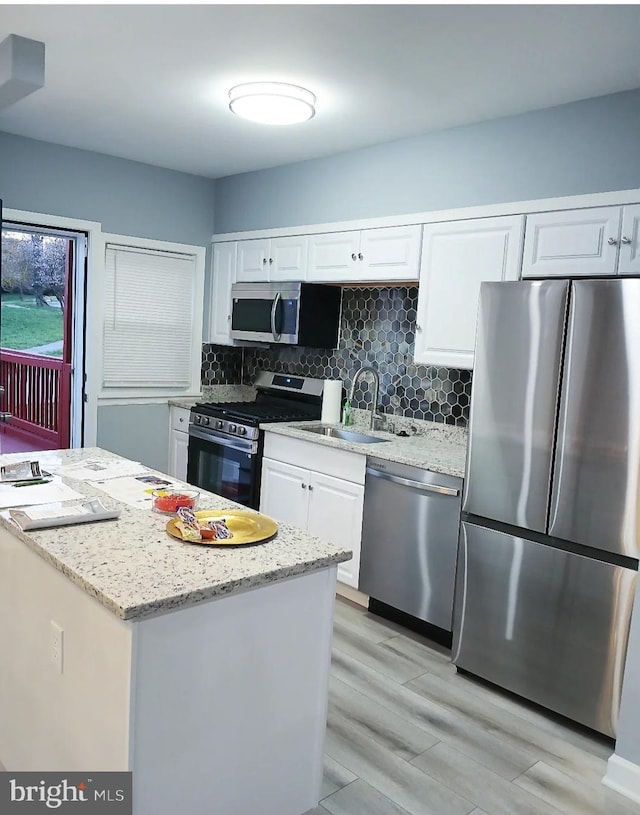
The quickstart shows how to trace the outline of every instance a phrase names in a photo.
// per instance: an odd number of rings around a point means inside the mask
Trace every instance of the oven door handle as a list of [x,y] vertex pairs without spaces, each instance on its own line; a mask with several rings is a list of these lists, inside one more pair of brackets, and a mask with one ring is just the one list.
[[243,440],[232,437],[210,430],[204,431],[190,424],[189,431],[189,436],[202,440],[220,444],[223,446],[246,452],[253,453],[257,451],[257,443],[254,450],[254,442],[247,440]]
[[271,311],[271,329],[274,341],[278,341],[281,339],[282,333],[277,331],[276,324],[276,316],[277,308],[278,304],[281,299],[281,293],[277,292],[273,300]]

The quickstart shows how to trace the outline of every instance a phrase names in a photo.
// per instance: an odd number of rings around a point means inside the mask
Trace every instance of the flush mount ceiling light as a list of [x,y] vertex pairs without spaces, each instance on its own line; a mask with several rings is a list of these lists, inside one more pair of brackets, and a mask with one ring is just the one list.
[[304,88],[290,84],[275,82],[253,82],[235,86],[229,92],[229,107],[231,111],[242,117],[254,122],[272,125],[285,125],[299,123],[314,117],[316,97],[312,92]]

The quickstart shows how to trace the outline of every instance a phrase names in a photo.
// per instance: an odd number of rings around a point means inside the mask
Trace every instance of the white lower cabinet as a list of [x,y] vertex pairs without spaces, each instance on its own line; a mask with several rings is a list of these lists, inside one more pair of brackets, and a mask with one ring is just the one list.
[[188,429],[190,410],[178,407],[170,407],[170,416],[169,454],[168,469],[168,474],[182,481],[187,481],[188,437]]
[[[353,559],[338,565],[338,580],[355,588],[358,586],[364,493],[365,456],[338,450],[286,437],[278,437],[267,432],[265,436],[265,452],[262,468],[260,511],[279,521],[296,526],[312,535],[347,547],[353,551]],[[302,462],[311,466],[302,467],[292,461]],[[350,476],[354,481],[339,476],[343,474]]]

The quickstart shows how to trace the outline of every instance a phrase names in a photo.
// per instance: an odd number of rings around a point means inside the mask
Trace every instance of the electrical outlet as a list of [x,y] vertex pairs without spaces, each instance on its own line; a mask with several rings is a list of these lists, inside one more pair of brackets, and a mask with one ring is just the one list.
[[59,674],[63,674],[63,650],[64,632],[61,626],[51,619],[50,623],[51,629],[51,645],[50,652],[52,664],[57,670]]

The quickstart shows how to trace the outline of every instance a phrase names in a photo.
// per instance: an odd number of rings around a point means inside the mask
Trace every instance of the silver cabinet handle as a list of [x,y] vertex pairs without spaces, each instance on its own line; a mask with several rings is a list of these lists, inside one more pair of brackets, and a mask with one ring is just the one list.
[[358,253],[358,259],[362,261],[363,259],[363,255],[360,251],[360,253]]
[[277,292],[275,296],[272,304],[271,313],[271,329],[274,341],[279,341],[281,337],[281,333],[278,333],[276,329],[275,321],[277,306],[281,298],[281,293]]
[[301,488],[306,490],[307,486],[305,483],[301,483]]
[[13,416],[13,414],[9,412],[0,412],[0,423],[8,422]]
[[313,489],[313,485],[309,484],[308,487],[309,491],[312,491]]
[[273,258],[269,258],[269,264],[273,264],[274,262]]
[[5,392],[5,387],[0,385],[0,395],[3,395]]
[[617,245],[617,239],[610,237],[607,242],[608,242],[609,245],[614,246],[612,245]]
[[416,328],[417,332],[421,332],[422,331],[422,327],[418,324],[416,324]]
[[366,474],[385,480],[422,491],[447,496],[456,497],[461,493],[458,489],[436,485],[426,484],[386,473],[370,468],[366,468]]
[[265,257],[263,257],[262,262],[263,265],[266,265],[267,261],[267,258]]
[[357,257],[356,253],[352,253],[351,257],[354,262],[357,258]]
[[632,240],[629,238],[625,236],[624,235],[621,239],[621,243],[624,244],[631,244]]

